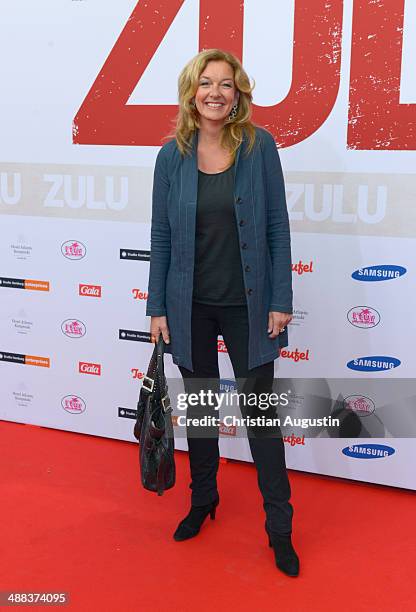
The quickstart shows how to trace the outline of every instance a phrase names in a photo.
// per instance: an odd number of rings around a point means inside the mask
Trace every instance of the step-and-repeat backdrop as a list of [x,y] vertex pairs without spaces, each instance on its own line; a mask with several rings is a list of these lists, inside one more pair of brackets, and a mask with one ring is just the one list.
[[[155,157],[176,113],[177,77],[184,64],[202,48],[219,47],[238,54],[255,85],[254,121],[274,134],[283,167],[292,233],[294,315],[289,330],[289,345],[275,362],[276,377],[291,386],[291,414],[342,415],[338,431],[324,426],[306,429],[296,420],[284,429],[288,466],[296,469],[415,489],[414,354],[416,187],[416,81],[413,64],[416,51],[416,3],[411,0],[227,0],[72,0],[44,0],[26,5],[7,3],[2,12],[1,37],[0,244],[0,415],[3,419],[131,441],[138,393],[153,347],[149,341],[149,318],[145,316],[149,262],[152,178]],[[221,456],[252,461],[247,439],[225,422],[220,429]],[[222,390],[227,394],[234,388],[233,371],[222,337],[217,338]],[[166,372],[169,380],[180,379],[179,370],[166,355]],[[186,439],[177,424],[176,448],[187,449]]]

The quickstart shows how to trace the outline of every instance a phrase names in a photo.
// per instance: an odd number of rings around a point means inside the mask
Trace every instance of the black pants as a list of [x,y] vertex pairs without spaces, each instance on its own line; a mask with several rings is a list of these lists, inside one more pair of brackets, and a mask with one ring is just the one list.
[[[271,390],[274,376],[274,361],[248,370],[248,335],[249,331],[247,306],[227,306],[207,305],[193,302],[192,313],[192,357],[194,373],[179,365],[186,393],[197,392],[202,388],[219,391],[219,374],[217,340],[218,334],[222,334],[231,361],[239,392]],[[259,487],[263,497],[263,505],[266,515],[267,524],[270,530],[282,534],[292,533],[293,508],[289,501],[291,493],[286,467],[284,444],[281,436],[259,436],[255,429],[254,435],[248,435],[249,445],[257,471]],[[187,433],[191,478],[191,504],[196,505],[206,505],[218,496],[216,478],[219,465],[218,427],[211,429],[211,436],[195,437],[195,428],[192,429],[192,436]],[[243,416],[260,414],[240,403],[239,406]],[[196,415],[201,416],[201,407],[195,408],[187,407],[187,417]],[[205,407],[202,413],[219,417],[217,412]]]

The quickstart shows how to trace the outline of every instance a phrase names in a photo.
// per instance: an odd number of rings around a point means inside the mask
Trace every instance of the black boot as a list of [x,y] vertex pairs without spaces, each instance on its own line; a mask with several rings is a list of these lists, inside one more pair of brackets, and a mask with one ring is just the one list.
[[193,537],[197,535],[206,517],[210,514],[211,521],[215,519],[216,507],[219,502],[219,496],[217,499],[207,505],[199,506],[192,505],[188,514],[179,524],[173,536],[176,541],[182,541]]
[[275,533],[269,532],[267,525],[265,522],[265,527],[269,540],[269,546],[273,548],[275,556],[276,566],[282,571],[289,576],[296,577],[299,573],[299,559],[293,547],[291,540],[291,535],[282,535]]

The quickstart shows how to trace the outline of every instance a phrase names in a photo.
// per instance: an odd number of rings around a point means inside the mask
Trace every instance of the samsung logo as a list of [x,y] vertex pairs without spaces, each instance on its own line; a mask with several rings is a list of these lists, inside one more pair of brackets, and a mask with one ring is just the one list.
[[392,279],[400,277],[406,273],[406,268],[401,266],[393,265],[379,265],[377,266],[370,266],[356,270],[351,276],[356,280],[363,281],[380,281]]
[[349,446],[342,449],[342,453],[346,456],[354,458],[368,459],[381,458],[390,456],[395,453],[395,449],[389,446],[377,444],[359,444],[357,445]]
[[362,371],[366,372],[371,371],[383,371],[392,369],[398,367],[402,362],[398,359],[393,357],[385,356],[368,356],[354,359],[350,361],[346,364],[348,368],[357,371]]

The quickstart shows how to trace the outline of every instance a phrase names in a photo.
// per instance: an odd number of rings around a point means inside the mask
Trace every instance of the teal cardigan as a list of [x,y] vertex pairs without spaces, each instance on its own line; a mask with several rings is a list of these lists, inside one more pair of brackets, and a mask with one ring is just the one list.
[[[288,345],[288,329],[271,340],[267,332],[269,311],[292,313],[292,283],[290,233],[283,175],[279,156],[273,136],[265,129],[256,126],[256,142],[248,155],[246,136],[236,153],[235,168],[234,203],[249,320],[249,370],[279,357],[279,349]],[[193,371],[191,348],[191,324],[198,170],[197,154],[198,130],[194,134],[191,154],[181,156],[174,139],[160,149],[155,164],[152,200],[151,247],[146,316],[166,316],[170,334],[170,342],[165,351],[172,354],[173,362]]]

